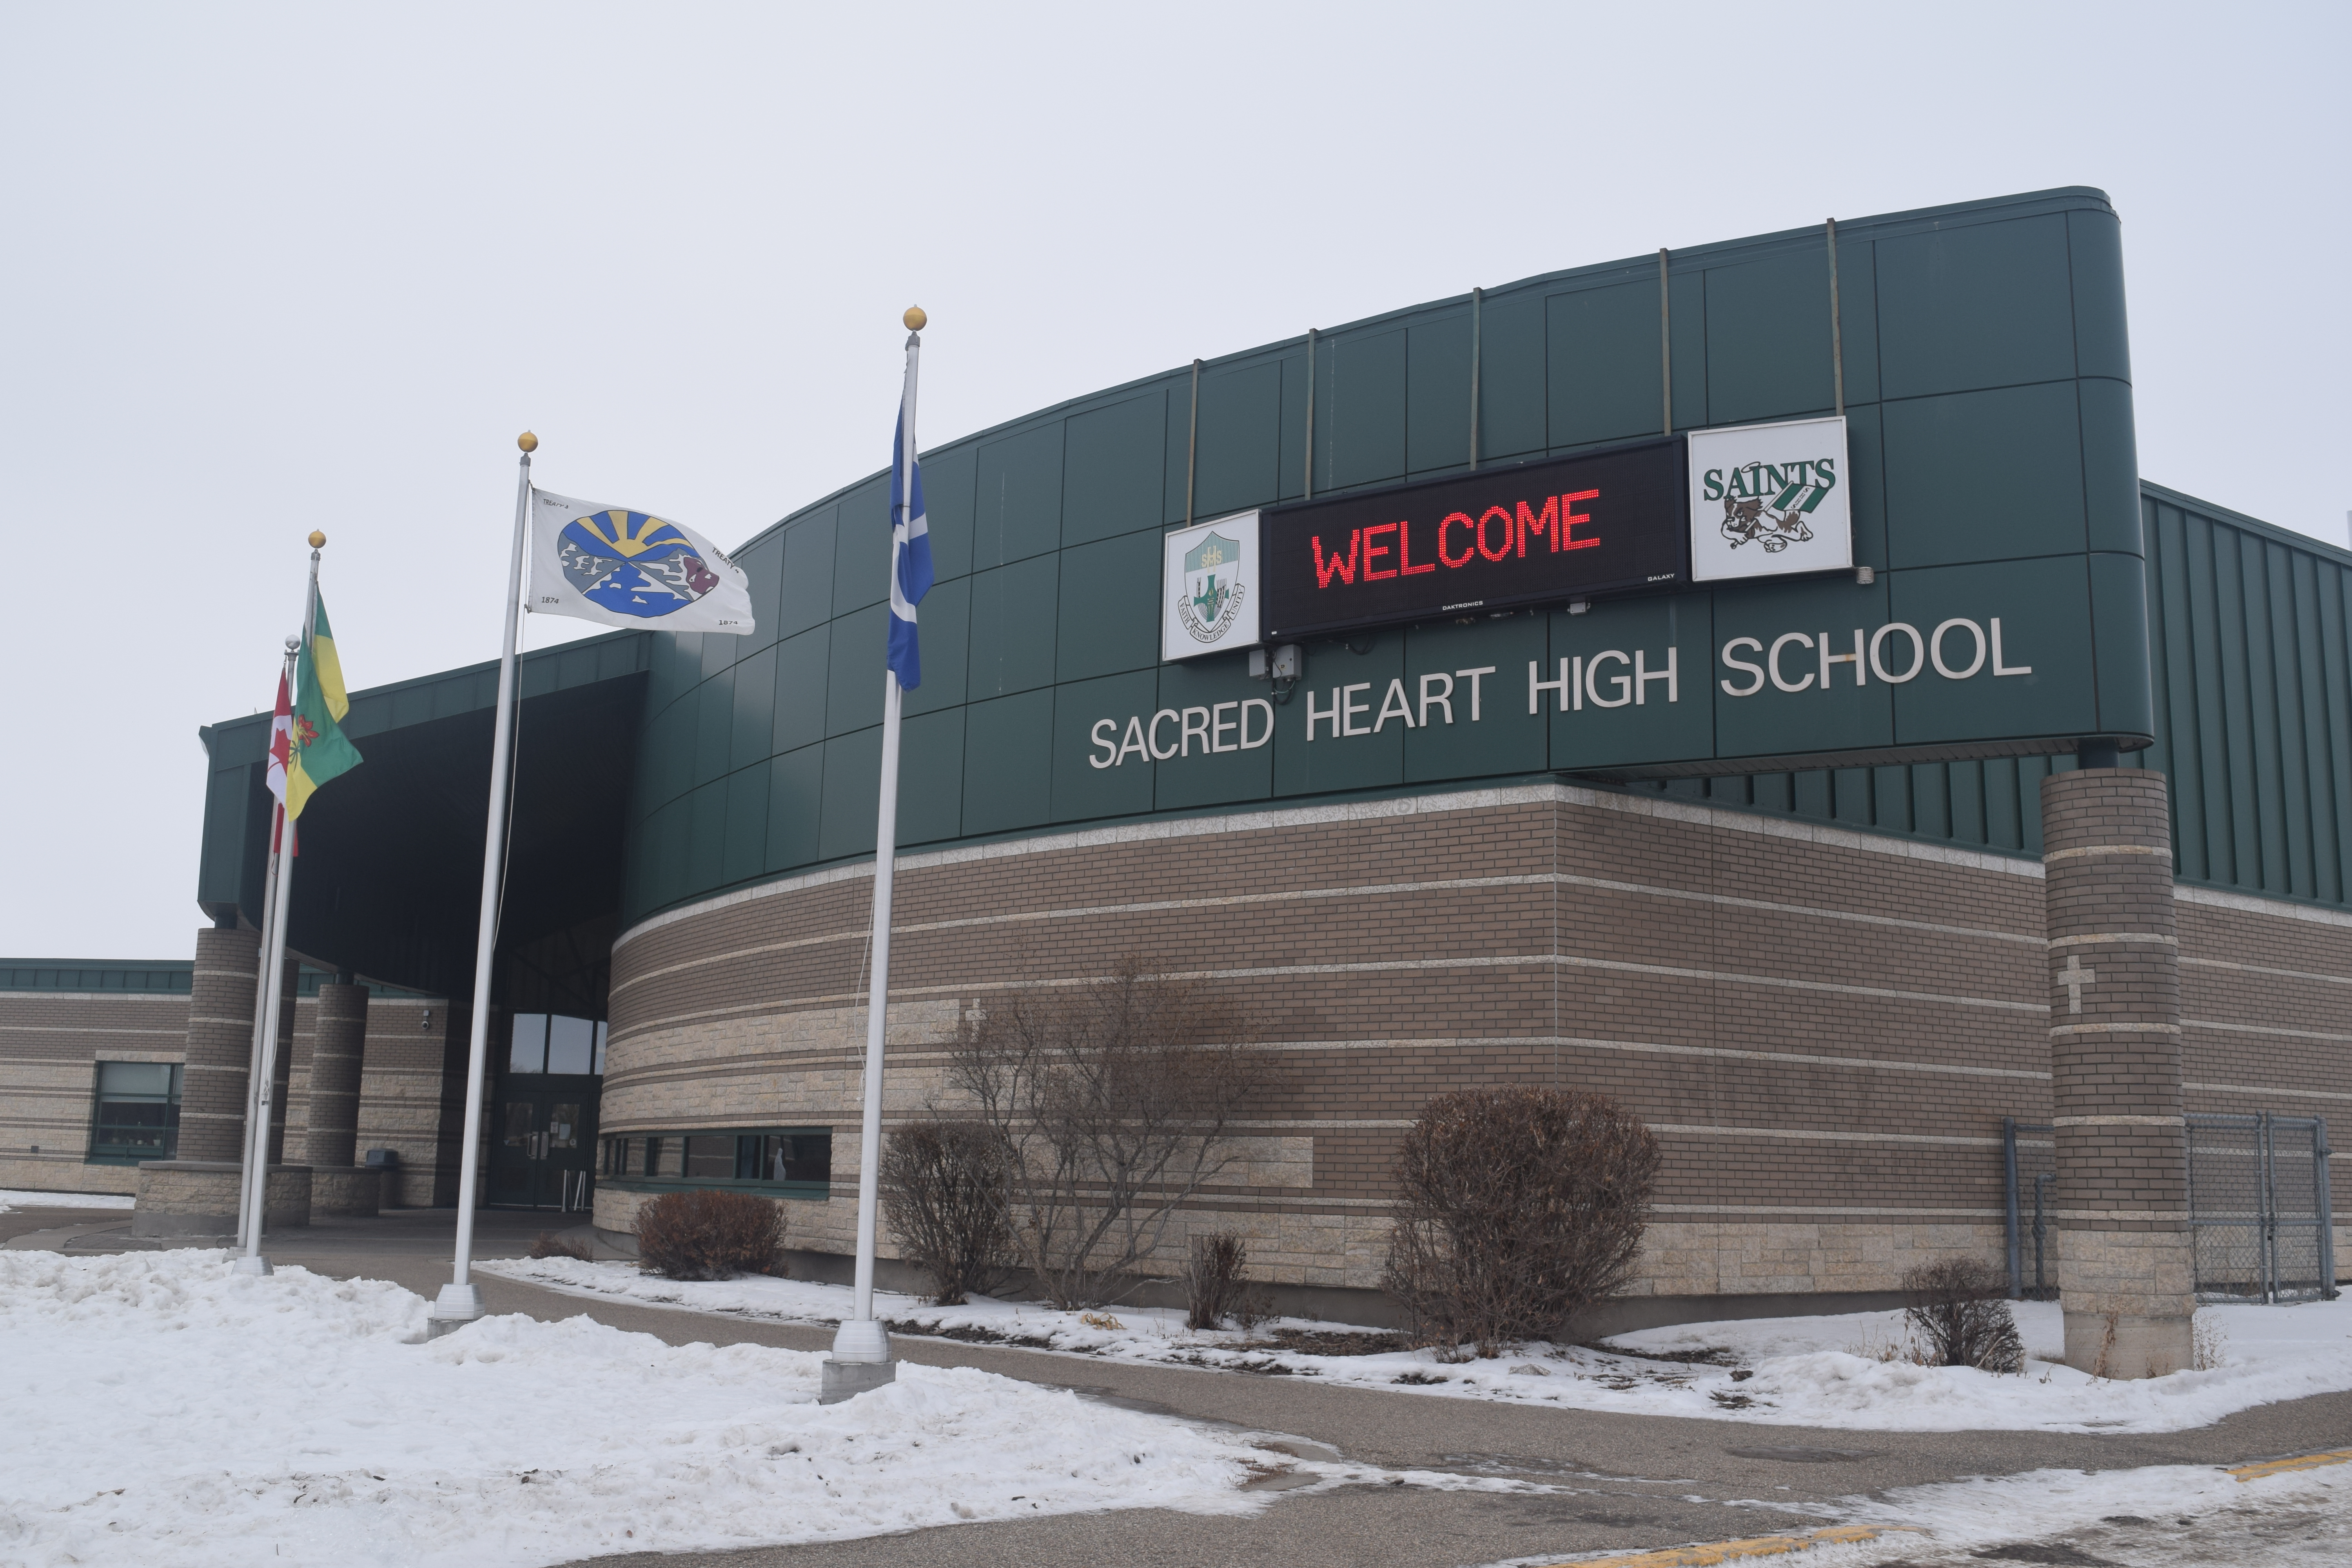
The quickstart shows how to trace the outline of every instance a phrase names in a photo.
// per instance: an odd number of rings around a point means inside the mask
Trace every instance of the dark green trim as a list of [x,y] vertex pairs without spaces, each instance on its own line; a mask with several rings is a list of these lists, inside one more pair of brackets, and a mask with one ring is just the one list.
[[604,1190],[658,1194],[671,1192],[701,1190],[750,1192],[760,1195],[803,1200],[825,1200],[831,1195],[831,1183],[805,1182],[765,1183],[740,1181],[596,1177],[597,1185]]
[[[830,1195],[833,1127],[761,1125],[630,1132],[598,1131],[593,1166],[598,1184],[616,1190],[649,1194],[699,1190],[748,1192],[764,1195],[802,1199],[823,1199]],[[762,1139],[772,1137],[824,1140],[827,1175],[822,1179],[766,1180],[758,1178],[648,1175],[625,1172],[627,1145],[655,1139],[665,1144],[697,1139]],[[735,1157],[739,1165],[743,1156],[739,1146]],[[620,1147],[620,1159],[614,1158],[615,1145]]]
[[104,992],[188,994],[192,986],[193,961],[121,961],[28,958],[0,958],[0,991],[92,993]]

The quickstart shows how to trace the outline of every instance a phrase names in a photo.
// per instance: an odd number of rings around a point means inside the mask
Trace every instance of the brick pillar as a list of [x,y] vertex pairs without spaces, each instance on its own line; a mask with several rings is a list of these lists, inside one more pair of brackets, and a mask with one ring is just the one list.
[[2180,1067],[2180,1010],[2167,785],[2157,771],[2095,767],[2050,775],[2042,784],[2044,850],[2060,1290],[2069,1365],[2116,1378],[2162,1375],[2190,1365],[2194,1289]]
[[215,927],[198,931],[191,991],[177,1159],[241,1163],[261,941],[259,931]]
[[339,982],[321,984],[318,989],[308,1095],[307,1162],[315,1168],[349,1168],[354,1164],[361,1078],[367,1022],[369,993],[365,984]]

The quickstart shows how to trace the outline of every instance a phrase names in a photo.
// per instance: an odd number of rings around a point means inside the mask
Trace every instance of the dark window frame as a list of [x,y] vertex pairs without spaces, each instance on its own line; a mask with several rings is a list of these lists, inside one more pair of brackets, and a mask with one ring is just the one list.
[[[132,1062],[100,1059],[93,1062],[92,1098],[85,1164],[135,1166],[144,1161],[174,1159],[183,1096],[183,1065],[178,1063]],[[167,1089],[161,1101],[150,1095],[108,1095],[105,1085],[107,1068],[113,1066],[156,1067],[167,1068]],[[105,1139],[108,1131],[152,1131],[152,1128],[117,1120],[110,1123],[106,1111],[107,1105],[153,1105],[159,1103],[164,1108],[160,1145]]]
[[[732,1190],[801,1200],[824,1200],[831,1195],[832,1126],[775,1125],[751,1127],[691,1129],[654,1133],[605,1134],[599,1137],[594,1167],[599,1186],[615,1190],[654,1194],[696,1190]],[[822,1140],[823,1177],[778,1178],[686,1173],[693,1141],[724,1139],[735,1143],[731,1166],[740,1173],[748,1161],[765,1161],[764,1139]],[[677,1161],[677,1174],[648,1174],[648,1168],[657,1169],[669,1145],[683,1145]],[[815,1150],[795,1157],[794,1163],[814,1163]],[[711,1158],[716,1152],[703,1151],[700,1158]]]

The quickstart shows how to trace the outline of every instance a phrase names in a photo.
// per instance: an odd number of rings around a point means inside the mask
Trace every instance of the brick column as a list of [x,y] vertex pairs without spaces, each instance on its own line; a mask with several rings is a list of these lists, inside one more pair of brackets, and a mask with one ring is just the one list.
[[259,969],[260,932],[215,927],[198,931],[191,991],[177,1159],[240,1163]]
[[310,1058],[308,1101],[307,1161],[315,1168],[350,1168],[355,1162],[357,1119],[370,992],[364,984],[338,982],[321,984],[317,991],[315,1033]]
[[2042,784],[2048,949],[2060,1291],[2069,1365],[2116,1378],[2162,1375],[2190,1365],[2195,1302],[2180,1068],[2180,1010],[2167,788],[2164,775],[2154,771],[2096,767],[2050,775]]

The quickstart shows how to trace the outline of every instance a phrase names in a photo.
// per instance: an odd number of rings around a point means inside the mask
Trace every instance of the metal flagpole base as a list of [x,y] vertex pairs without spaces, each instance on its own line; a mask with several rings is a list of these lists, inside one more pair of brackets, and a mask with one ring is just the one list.
[[237,1257],[233,1265],[233,1272],[239,1275],[266,1277],[273,1274],[274,1270],[268,1259],[263,1255]]
[[895,1381],[896,1364],[891,1355],[887,1333],[878,1321],[852,1319],[840,1323],[833,1352],[821,1365],[820,1405],[835,1405]]
[[438,1338],[486,1315],[486,1308],[478,1287],[469,1282],[462,1285],[451,1283],[442,1287],[428,1314],[426,1329],[428,1341]]

